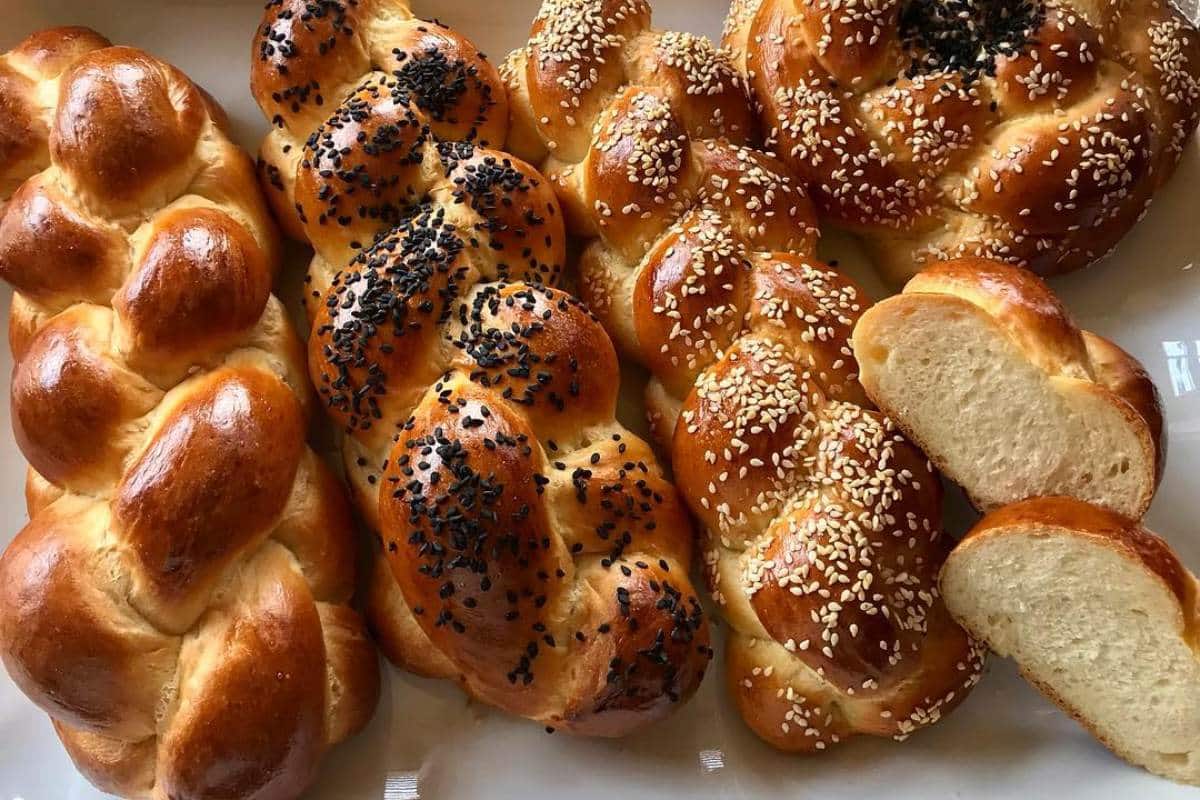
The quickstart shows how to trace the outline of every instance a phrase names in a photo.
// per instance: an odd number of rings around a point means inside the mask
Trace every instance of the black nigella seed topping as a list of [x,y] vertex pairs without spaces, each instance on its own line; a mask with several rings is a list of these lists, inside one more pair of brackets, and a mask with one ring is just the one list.
[[[305,219],[337,230],[358,254],[325,296],[330,321],[319,330],[328,367],[321,393],[344,414],[351,429],[385,425],[401,453],[385,470],[387,495],[407,516],[408,530],[385,546],[411,560],[436,593],[425,622],[458,635],[479,636],[471,621],[497,612],[516,625],[522,647],[507,678],[514,685],[531,685],[540,652],[590,640],[583,630],[552,632],[544,620],[554,613],[568,573],[548,558],[560,544],[537,523],[542,517],[531,495],[558,491],[538,469],[542,456],[537,441],[507,425],[510,410],[535,407],[540,415],[565,412],[572,399],[586,393],[590,377],[573,354],[554,351],[565,340],[554,333],[556,314],[588,314],[576,300],[541,285],[557,276],[560,266],[541,263],[536,254],[556,210],[526,200],[537,184],[510,159],[480,150],[474,133],[453,144],[436,141],[442,123],[480,126],[497,102],[476,66],[433,48],[393,52],[394,61],[359,87],[307,141],[303,161],[319,188],[297,211]],[[653,512],[663,498],[637,474],[649,472],[641,462],[620,463],[593,450],[568,453],[551,440],[545,446],[563,460],[554,463],[596,523],[603,565],[632,580],[634,570],[623,559],[637,532],[654,531]],[[635,631],[642,649],[611,662],[609,680],[630,696],[647,691],[647,675],[662,677],[666,694],[674,699],[673,643],[690,642],[703,623],[699,603],[663,582],[651,580],[616,589],[619,616],[595,629],[600,633]],[[457,351],[472,384],[492,391],[487,404],[465,399],[449,379],[433,388],[442,425],[424,427],[419,419],[384,419],[383,397],[417,340],[434,329]],[[311,0],[294,12],[271,0],[279,13],[260,33],[260,56],[285,77],[289,59],[296,74],[314,57],[329,56],[355,33],[351,25],[355,0]],[[331,101],[330,89],[304,75],[276,91],[277,117]],[[407,184],[418,170],[437,169],[449,191],[435,199]],[[533,477],[525,503],[506,477],[523,472]],[[290,33],[306,29],[315,35],[300,53]],[[471,264],[495,264],[481,284]],[[497,460],[524,462],[513,472],[496,469]],[[263,165],[269,183],[282,183],[277,171]],[[569,551],[578,556],[586,545],[573,541]],[[613,435],[619,454],[627,450],[618,433]]]
[[994,75],[997,58],[1017,56],[1032,42],[1032,38],[1045,19],[1045,0],[907,0],[900,14],[900,37],[911,60],[907,73],[908,77],[934,73],[959,72],[968,84],[985,75]]

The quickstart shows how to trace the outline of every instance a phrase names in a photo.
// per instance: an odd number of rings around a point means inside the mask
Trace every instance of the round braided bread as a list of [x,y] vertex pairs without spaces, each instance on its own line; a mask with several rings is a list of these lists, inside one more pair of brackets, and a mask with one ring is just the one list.
[[343,427],[346,468],[364,515],[385,547],[371,588],[370,619],[392,661],[423,674],[458,679],[472,695],[513,713],[583,734],[618,735],[658,718],[696,689],[710,657],[707,624],[688,576],[693,534],[686,510],[647,446],[615,421],[619,376],[615,352],[603,329],[579,303],[555,288],[564,256],[563,216],[549,186],[530,166],[480,145],[504,143],[509,112],[497,71],[456,33],[412,17],[406,2],[308,3],[298,0],[269,5],[260,33],[253,85],[262,108],[279,126],[264,145],[264,176],[297,231],[315,247],[309,299],[314,324],[309,355],[311,375],[332,417]]
[[940,526],[940,483],[928,463],[864,398],[847,338],[868,301],[850,281],[814,260],[815,214],[801,187],[777,160],[739,146],[753,136],[748,102],[728,58],[702,39],[654,30],[645,0],[547,0],[537,18],[528,47],[511,55],[504,72],[512,94],[515,152],[541,162],[563,200],[573,232],[590,240],[580,259],[586,298],[622,346],[653,373],[647,397],[657,432],[670,449],[681,491],[707,531],[706,561],[713,593],[732,629],[728,644],[728,681],[745,719],[761,737],[784,750],[817,751],[857,733],[904,737],[958,703],[979,677],[984,652],[947,616],[935,580],[949,548]]
[[860,0],[733,0],[725,38],[748,77],[773,149],[808,181],[822,218],[862,234],[890,279],[899,285],[928,262],[956,256],[978,256],[1014,262],[1046,275],[1081,268],[1109,252],[1139,218],[1158,189],[1169,178],[1200,118],[1200,33],[1166,0],[1114,0],[1100,3],[1071,0]]
[[48,714],[78,768],[102,789],[131,798],[297,798],[310,783],[325,752],[368,721],[379,693],[376,660],[359,619],[347,604],[353,591],[355,553],[349,511],[335,479],[305,445],[309,399],[301,345],[271,289],[278,246],[248,158],[227,139],[222,111],[178,70],[138,50],[112,46],[90,30],[56,29],[34,35],[0,58],[0,176],[9,187],[25,176],[0,216],[0,276],[15,287],[10,334],[15,358],[11,404],[16,438],[31,467],[27,493],[31,521],[0,557],[0,652],[13,681]]

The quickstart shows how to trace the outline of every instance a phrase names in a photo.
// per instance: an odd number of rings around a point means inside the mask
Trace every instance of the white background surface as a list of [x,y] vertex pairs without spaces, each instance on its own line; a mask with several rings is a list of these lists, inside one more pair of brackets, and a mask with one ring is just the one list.
[[[988,676],[958,712],[904,744],[860,739],[821,757],[788,757],[775,753],[748,733],[726,697],[718,659],[698,697],[673,718],[631,739],[615,742],[576,740],[468,703],[456,689],[384,669],[384,700],[367,731],[332,754],[311,797],[320,800],[490,798],[862,798],[1173,798],[1196,797],[1200,792],[1163,781],[1121,763],[1017,678],[1010,665],[994,659]],[[1173,543],[1189,566],[1200,569],[1200,490],[1200,207],[1200,146],[1194,143],[1173,183],[1160,196],[1150,214],[1109,261],[1055,283],[1083,326],[1115,339],[1144,361],[1165,394],[1172,446],[1168,473],[1148,523]],[[37,28],[53,24],[87,24],[119,43],[141,46],[179,66],[223,102],[243,144],[253,149],[266,127],[247,89],[251,40],[262,6],[255,0],[0,0],[0,51]],[[72,800],[103,797],[76,774],[45,718],[0,674],[0,800]],[[525,38],[539,0],[415,0],[417,12],[438,17],[473,38],[498,62]],[[0,402],[0,544],[6,543],[25,521],[22,495],[24,465],[10,434],[8,402]],[[717,35],[726,0],[656,0],[658,25]],[[868,286],[879,287],[854,266],[853,245],[829,241],[827,256],[843,258]],[[11,359],[0,354],[0,381],[7,396]],[[7,308],[10,291],[0,289],[0,307]]]

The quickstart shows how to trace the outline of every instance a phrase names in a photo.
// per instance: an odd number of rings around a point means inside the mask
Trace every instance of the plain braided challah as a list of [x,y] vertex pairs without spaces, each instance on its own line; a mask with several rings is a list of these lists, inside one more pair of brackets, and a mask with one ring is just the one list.
[[504,144],[508,114],[503,87],[495,70],[454,32],[411,17],[406,2],[289,3],[269,5],[259,41],[253,82],[261,105],[279,126],[264,147],[265,178],[292,212],[291,223],[317,250],[310,276],[314,325],[309,354],[311,375],[333,418],[343,427],[346,468],[364,514],[386,549],[372,585],[371,620],[391,660],[416,672],[459,680],[470,694],[508,711],[580,734],[619,735],[659,718],[696,689],[710,658],[707,624],[688,576],[693,533],[685,508],[646,445],[616,423],[618,362],[606,333],[581,305],[555,288],[565,250],[562,216],[551,189],[531,167],[478,143]]
[[1156,191],[1170,176],[1200,118],[1200,33],[1166,0],[860,0],[733,0],[725,39],[749,80],[772,148],[808,182],[823,219],[862,234],[890,279],[900,284],[929,262],[962,255],[1001,259],[1050,275],[1082,267],[1106,254],[1140,217]]
[[59,29],[36,34],[0,59],[2,176],[13,181],[40,168],[9,198],[0,222],[0,276],[14,286],[12,412],[17,441],[32,466],[27,493],[31,521],[0,557],[0,648],[11,678],[47,713],[79,769],[102,789],[130,798],[295,798],[309,785],[326,750],[366,724],[379,692],[376,658],[351,608],[355,552],[347,507],[336,481],[305,444],[308,397],[301,346],[271,290],[278,248],[250,160],[227,139],[221,110],[179,71],[136,49],[113,47],[89,30]]
[[624,349],[652,371],[648,400],[657,430],[671,451],[680,489],[707,531],[706,563],[715,598],[729,622],[728,682],[746,720],[760,736],[783,750],[818,751],[857,733],[904,737],[956,705],[979,678],[984,652],[950,619],[937,593],[936,574],[950,547],[940,528],[940,483],[927,462],[864,398],[846,337],[867,302],[855,285],[814,260],[814,211],[798,183],[771,157],[737,146],[751,135],[749,105],[727,58],[702,39],[654,30],[643,0],[549,0],[538,15],[529,46],[511,56],[504,71],[512,92],[515,152],[542,161],[564,203],[574,232],[590,241],[581,257],[585,296]]
[[49,138],[53,109],[36,100],[34,96],[40,83],[57,77],[81,56],[110,45],[106,39],[90,29],[81,27],[63,27],[32,34],[7,53],[0,68],[0,95],[10,101],[0,104],[0,198],[7,199],[28,178],[49,166]]

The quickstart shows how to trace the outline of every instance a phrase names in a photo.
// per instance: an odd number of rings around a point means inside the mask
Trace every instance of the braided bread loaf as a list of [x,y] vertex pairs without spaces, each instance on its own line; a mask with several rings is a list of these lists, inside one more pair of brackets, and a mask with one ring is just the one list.
[[744,717],[759,735],[782,750],[817,751],[857,733],[903,737],[955,706],[979,677],[984,653],[949,617],[937,594],[937,572],[949,549],[940,527],[940,483],[925,459],[866,403],[847,338],[867,302],[853,283],[815,261],[814,212],[801,187],[777,160],[736,145],[752,137],[749,107],[735,73],[723,54],[701,39],[654,30],[644,0],[548,0],[535,21],[530,45],[511,56],[504,71],[512,93],[515,151],[545,163],[576,234],[591,240],[581,257],[585,298],[626,350],[654,375],[647,396],[656,429],[670,449],[681,491],[707,531],[706,565],[715,598],[729,622],[728,681]]
[[1071,0],[868,0],[845,4],[832,0],[733,0],[725,40],[748,77],[773,149],[807,180],[823,218],[862,234],[890,279],[899,284],[932,260],[970,255],[1011,261],[1047,275],[1087,266],[1113,247],[1138,219],[1159,187],[1169,178],[1200,118],[1200,35],[1167,0],[1114,0],[1100,3]]
[[391,660],[418,673],[458,679],[472,695],[514,713],[583,734],[619,735],[657,718],[695,690],[711,655],[706,621],[688,576],[693,534],[686,510],[646,445],[616,423],[618,372],[615,350],[601,327],[579,303],[555,288],[564,254],[563,218],[552,191],[530,166],[478,145],[505,141],[508,110],[499,74],[468,44],[451,31],[412,18],[405,1],[311,5],[297,1],[271,4],[261,29],[253,85],[262,108],[279,126],[264,145],[264,174],[296,229],[315,247],[309,299],[314,322],[309,354],[311,375],[333,418],[343,427],[346,468],[364,514],[385,547],[369,601],[372,622]]
[[131,798],[294,798],[308,786],[325,751],[366,724],[378,694],[377,660],[351,607],[355,551],[347,507],[335,479],[304,444],[309,397],[300,343],[270,291],[278,246],[248,158],[228,140],[222,111],[178,70],[138,50],[112,46],[90,30],[58,29],[36,34],[0,59],[4,181],[12,182],[40,167],[9,199],[0,222],[0,276],[16,288],[11,317],[13,420],[17,441],[32,467],[27,493],[31,521],[0,557],[0,651],[12,679],[47,713],[79,769],[102,789]]

